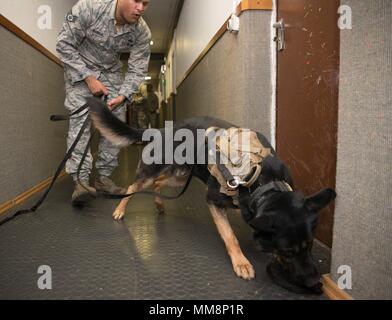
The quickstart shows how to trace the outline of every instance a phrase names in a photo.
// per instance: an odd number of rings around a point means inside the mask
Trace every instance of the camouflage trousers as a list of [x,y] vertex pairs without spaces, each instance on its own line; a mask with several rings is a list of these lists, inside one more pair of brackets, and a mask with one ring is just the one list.
[[[95,166],[100,176],[110,176],[111,174],[118,165],[118,156],[120,148],[112,144],[105,137],[100,137],[97,158]],[[83,81],[73,86],[66,82],[66,94],[65,107],[69,112],[73,112],[85,104],[87,98],[92,96],[87,86]],[[77,179],[77,173],[80,162],[89,140],[91,132],[91,122],[86,128],[75,148],[70,158],[66,164],[66,172],[71,175],[75,182]],[[69,122],[69,127],[67,139],[67,149],[69,149],[75,140],[83,124],[89,115],[79,116],[86,111],[82,111],[82,113],[72,116]],[[80,180],[88,181],[93,165],[93,157],[89,149],[82,166],[79,175]],[[108,83],[102,79],[98,79],[106,86],[109,91],[108,101],[118,96],[118,87],[113,89],[112,82]],[[115,116],[124,122],[126,117],[125,106],[124,104],[111,111]]]

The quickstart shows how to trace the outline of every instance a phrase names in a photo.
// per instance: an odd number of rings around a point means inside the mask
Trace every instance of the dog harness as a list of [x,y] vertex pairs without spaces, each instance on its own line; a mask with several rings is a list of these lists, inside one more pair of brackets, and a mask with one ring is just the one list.
[[208,146],[208,169],[212,175],[216,178],[220,185],[220,192],[232,197],[234,204],[238,203],[238,187],[241,185],[250,188],[258,178],[261,172],[263,160],[268,156],[272,155],[270,148],[263,146],[257,136],[257,133],[249,129],[233,127],[226,129],[215,127],[211,127],[207,129],[205,134]]

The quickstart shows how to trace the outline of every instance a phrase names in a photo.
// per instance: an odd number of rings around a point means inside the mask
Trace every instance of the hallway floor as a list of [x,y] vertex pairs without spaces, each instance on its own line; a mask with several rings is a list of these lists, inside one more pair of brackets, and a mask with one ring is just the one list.
[[[82,210],[73,208],[69,202],[73,187],[69,177],[56,184],[46,201],[36,213],[21,216],[0,227],[0,299],[224,299],[327,299],[323,296],[312,296],[293,294],[275,285],[267,275],[265,269],[270,257],[258,251],[253,243],[250,230],[234,210],[229,217],[244,253],[255,267],[257,277],[249,282],[236,277],[232,269],[230,260],[210,215],[205,200],[204,185],[195,178],[185,195],[177,201],[165,201],[166,213],[160,216],[156,211],[153,198],[145,195],[138,195],[131,200],[124,220],[120,222],[112,221],[111,214],[118,201],[98,199]],[[121,167],[114,173],[114,181],[124,186],[133,181],[137,157],[141,152],[141,146],[132,146],[121,152]],[[37,272],[40,265],[49,265],[52,271],[52,290],[38,290],[37,281],[40,276]],[[314,255],[320,271],[326,274],[329,270],[329,251],[315,243]],[[34,197],[13,211],[30,207],[38,197]],[[163,189],[164,194],[176,195],[181,189]],[[131,170],[127,170],[124,163],[130,163]]]

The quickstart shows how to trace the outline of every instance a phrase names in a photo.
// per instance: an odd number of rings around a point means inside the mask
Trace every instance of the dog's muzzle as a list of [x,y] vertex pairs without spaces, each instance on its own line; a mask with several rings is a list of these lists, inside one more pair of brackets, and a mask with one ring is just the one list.
[[267,265],[267,272],[270,277],[275,283],[289,291],[299,294],[314,294],[319,295],[323,293],[322,287],[322,283],[319,281],[320,277],[315,278],[315,281],[307,282],[307,279],[304,279],[303,283],[297,283],[291,279],[290,273],[288,271],[280,261],[275,257],[274,257],[272,261]]
[[[262,209],[266,199],[274,192],[289,192],[293,191],[290,185],[284,181],[273,181],[264,185],[255,186],[251,192],[249,203],[249,208],[248,212],[243,213],[244,218],[247,222],[255,231],[255,238],[259,241],[262,248],[269,253],[275,248],[273,238],[269,233],[269,220],[263,209]],[[322,294],[322,285],[319,281],[319,277],[314,276],[310,278],[302,279],[304,281],[293,279],[293,274],[283,261],[279,261],[278,257],[274,257],[267,267],[267,273],[276,284],[292,292],[302,294]]]

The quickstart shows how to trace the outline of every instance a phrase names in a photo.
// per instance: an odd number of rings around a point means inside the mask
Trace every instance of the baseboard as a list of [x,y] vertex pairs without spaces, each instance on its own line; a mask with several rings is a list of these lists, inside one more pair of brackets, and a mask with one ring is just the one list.
[[329,274],[327,274],[322,276],[323,288],[324,293],[329,299],[334,300],[354,300],[348,293],[338,287],[336,283],[332,280]]
[[[41,191],[49,186],[53,178],[54,177],[50,177],[42,182],[23,193],[17,196],[17,197],[2,204],[0,204],[0,215],[1,215],[18,205],[25,201],[29,198],[35,195]],[[58,180],[65,177],[67,175],[64,169],[59,176]]]

